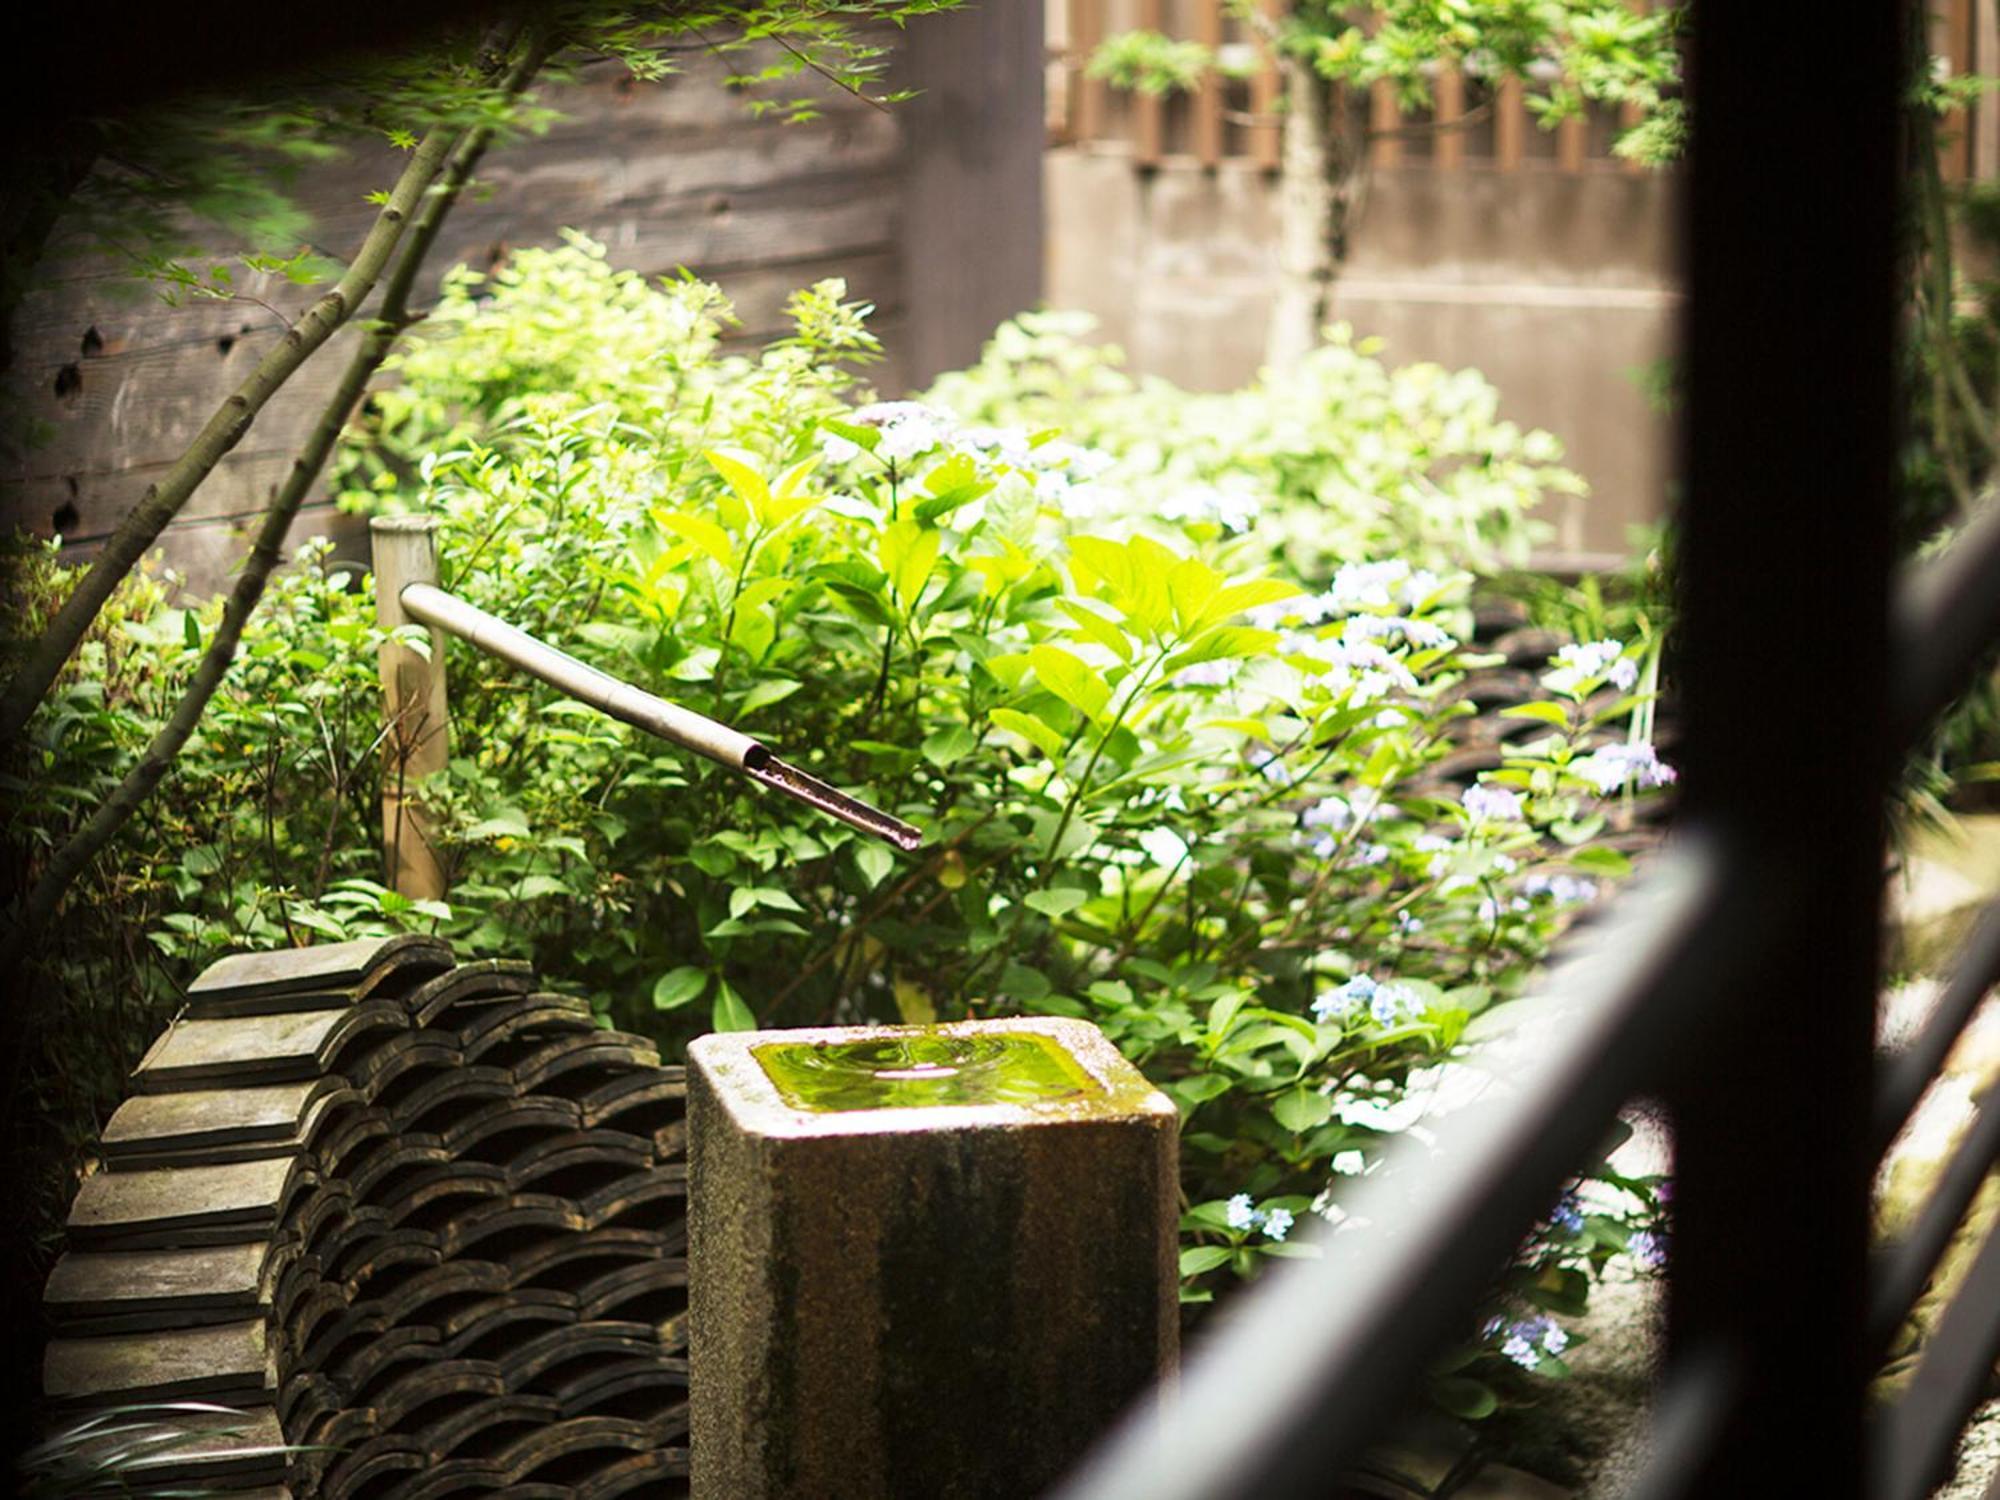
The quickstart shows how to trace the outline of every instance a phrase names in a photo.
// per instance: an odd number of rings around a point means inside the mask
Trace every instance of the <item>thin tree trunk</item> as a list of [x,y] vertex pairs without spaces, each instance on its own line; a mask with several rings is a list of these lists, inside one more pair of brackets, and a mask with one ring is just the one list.
[[[385,288],[382,306],[266,513],[254,544],[228,600],[218,629],[175,709],[128,775],[77,833],[50,859],[0,945],[0,976],[14,974],[31,935],[47,926],[71,885],[152,793],[184,746],[232,664],[243,630],[280,558],[284,538],[337,441],[354,406],[404,330],[414,321],[408,306],[415,281],[445,219],[494,136],[494,125],[484,124],[467,131],[428,191]],[[532,39],[502,84],[510,96],[526,86],[548,56],[548,45]]]
[[1336,203],[1340,168],[1330,130],[1332,87],[1305,58],[1281,53],[1279,63],[1284,82],[1284,111],[1278,196],[1278,281],[1266,338],[1265,363],[1276,372],[1292,368],[1319,342],[1337,266]]
[[237,445],[268,400],[336,330],[349,320],[374,287],[460,133],[454,126],[432,129],[414,151],[347,272],[296,321],[241,386],[224,401],[184,453],[124,519],[0,694],[0,746],[18,736],[113,591],[124,579],[219,461]]

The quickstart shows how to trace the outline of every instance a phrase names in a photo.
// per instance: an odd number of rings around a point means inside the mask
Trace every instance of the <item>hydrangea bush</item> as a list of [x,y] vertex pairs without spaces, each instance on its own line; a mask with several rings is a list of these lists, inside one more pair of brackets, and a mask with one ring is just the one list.
[[[369,585],[311,562],[275,591],[214,720],[119,863],[151,871],[151,943],[182,975],[223,949],[416,926],[445,933],[467,954],[530,957],[614,1025],[677,1045],[703,1029],[1044,1013],[1093,1019],[1182,1109],[1184,1299],[1203,1303],[1274,1256],[1309,1253],[1296,1228],[1308,1213],[1338,1219],[1343,1188],[1410,1124],[1468,1025],[1518,991],[1569,916],[1628,867],[1600,838],[1622,802],[1672,776],[1629,725],[1649,663],[1614,640],[1585,643],[1551,661],[1500,767],[1463,792],[1434,773],[1471,706],[1455,690],[1476,666],[1461,552],[1520,540],[1531,489],[1568,483],[1534,437],[1492,426],[1464,376],[1388,371],[1351,344],[1327,350],[1300,395],[1241,393],[1228,409],[1253,415],[1244,451],[1230,458],[1222,411],[1134,440],[1129,412],[1160,400],[1062,336],[1020,349],[1038,323],[1006,329],[976,371],[918,402],[872,402],[854,372],[874,343],[836,282],[794,299],[796,334],[755,355],[723,353],[728,305],[700,282],[645,285],[585,242],[519,256],[490,283],[460,274],[344,470],[354,499],[439,515],[447,587],[596,665],[764,737],[783,755],[924,827],[928,842],[906,857],[455,649],[451,767],[426,794],[442,822],[454,878],[448,903],[410,903],[374,881],[375,711]],[[1554,1371],[1563,1347],[1536,1319],[1579,1309],[1590,1273],[1659,1227],[1653,1184],[1602,1172],[1526,1245],[1486,1333],[1438,1374],[1441,1400],[1480,1417],[1524,1370]],[[37,731],[46,777],[22,815],[59,826],[82,722],[109,766],[190,667],[207,619],[149,598],[123,616]],[[149,688],[129,684],[110,660],[142,646]]]

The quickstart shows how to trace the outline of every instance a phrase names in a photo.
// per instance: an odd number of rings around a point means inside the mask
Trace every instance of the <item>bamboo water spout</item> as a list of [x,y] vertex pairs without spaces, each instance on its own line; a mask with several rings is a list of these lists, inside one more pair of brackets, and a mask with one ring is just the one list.
[[922,843],[922,831],[786,763],[755,738],[624,682],[582,662],[429,583],[413,582],[399,590],[401,609],[411,619],[457,637],[621,721],[704,756],[872,836],[909,851]]

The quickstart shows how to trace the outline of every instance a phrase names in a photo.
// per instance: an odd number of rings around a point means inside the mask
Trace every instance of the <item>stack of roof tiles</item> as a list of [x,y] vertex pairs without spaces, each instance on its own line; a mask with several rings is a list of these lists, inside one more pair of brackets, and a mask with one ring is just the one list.
[[525,963],[455,963],[442,941],[402,937],[223,959],[194,983],[186,1010],[149,1051],[103,1137],[103,1169],[82,1183],[69,1220],[69,1247],[44,1294],[57,1331],[46,1356],[45,1393],[72,1414],[130,1403],[202,1401],[243,1413],[189,1418],[187,1439],[157,1445],[129,1479],[342,1500],[470,1495],[504,1488],[511,1497],[686,1493],[684,1079],[642,1040],[602,1029],[581,1000],[539,991]]

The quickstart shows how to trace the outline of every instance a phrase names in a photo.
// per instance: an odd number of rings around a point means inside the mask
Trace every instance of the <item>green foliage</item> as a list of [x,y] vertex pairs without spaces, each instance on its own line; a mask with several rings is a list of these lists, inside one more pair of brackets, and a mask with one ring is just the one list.
[[1531,544],[1548,534],[1533,512],[1546,495],[1584,493],[1583,480],[1560,466],[1562,447],[1553,436],[1500,419],[1498,393],[1478,372],[1418,364],[1392,369],[1379,360],[1380,339],[1356,339],[1343,325],[1285,376],[1229,393],[1190,393],[1159,379],[1129,377],[1117,349],[1087,342],[1094,321],[1082,313],[1024,313],[998,330],[976,366],[938,381],[932,398],[970,421],[1061,429],[1065,437],[1113,460],[1090,490],[1093,512],[1122,520],[1158,513],[1211,542],[1247,530],[1258,551],[1281,557],[1300,577],[1320,576],[1343,560],[1393,555],[1427,566],[1523,561]]
[[[1657,165],[1676,159],[1684,147],[1686,123],[1678,96],[1679,41],[1686,24],[1687,6],[1663,6],[1642,14],[1625,5],[1597,0],[1454,0],[1449,5],[1430,0],[1305,0],[1268,22],[1245,0],[1232,6],[1273,47],[1307,61],[1323,79],[1363,89],[1387,82],[1407,110],[1429,109],[1437,66],[1460,66],[1490,89],[1506,79],[1520,82],[1528,109],[1545,129],[1580,115],[1588,103],[1629,107],[1638,117],[1613,146],[1620,155]],[[1149,29],[1114,34],[1098,46],[1087,64],[1090,76],[1152,95],[1195,90],[1209,70],[1221,70],[1225,53]]]
[[1107,38],[1092,55],[1086,67],[1088,76],[1156,97],[1175,92],[1193,92],[1201,86],[1204,76],[1218,65],[1215,51],[1199,42],[1172,39],[1154,30],[1131,30]]
[[[646,286],[580,239],[561,251],[523,253],[489,283],[458,275],[347,467],[352,501],[437,514],[448,587],[590,663],[762,736],[780,753],[927,829],[926,846],[902,856],[453,646],[451,766],[422,793],[438,816],[453,875],[448,903],[409,903],[375,883],[376,709],[369,586],[310,565],[279,583],[203,733],[73,907],[146,935],[174,978],[226,948],[416,927],[449,935],[463,954],[531,957],[613,1024],[677,1045],[701,1029],[1039,1013],[1090,1017],[1181,1106],[1187,1299],[1197,1303],[1290,1245],[1292,1219],[1338,1211],[1341,1184],[1412,1123],[1467,1026],[1517,991],[1569,913],[1624,863],[1596,840],[1630,794],[1667,774],[1627,737],[1640,656],[1608,641],[1564,654],[1488,783],[1463,797],[1432,775],[1469,708],[1453,692],[1473,665],[1462,558],[1520,545],[1537,494],[1570,485],[1549,439],[1495,421],[1489,387],[1428,366],[1392,373],[1348,341],[1324,349],[1293,389],[1204,398],[1129,380],[1046,318],[1004,328],[980,366],[920,402],[864,403],[849,364],[874,346],[836,282],[795,298],[796,333],[754,356],[722,352],[727,302],[699,282]],[[20,832],[58,838],[160,710],[211,621],[172,609],[156,588],[130,590],[58,701],[38,721]],[[1600,1250],[1652,1211],[1647,1186],[1609,1183],[1590,1220]],[[1526,1264],[1572,1270],[1592,1255],[1560,1235]],[[1490,1349],[1455,1380],[1514,1368]]]

